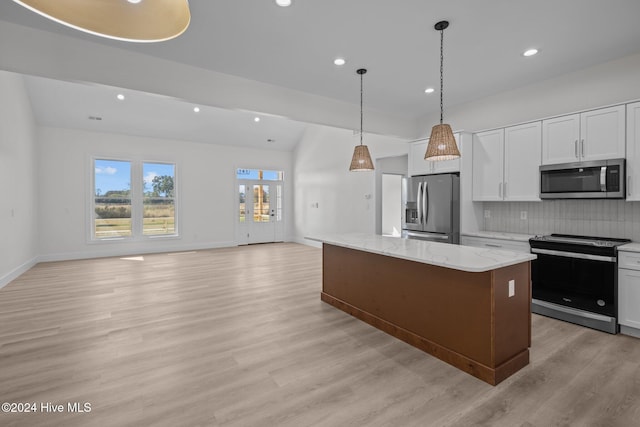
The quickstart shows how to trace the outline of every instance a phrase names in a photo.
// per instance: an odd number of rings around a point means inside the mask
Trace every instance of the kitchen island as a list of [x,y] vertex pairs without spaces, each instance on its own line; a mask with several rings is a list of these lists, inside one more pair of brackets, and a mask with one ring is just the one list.
[[323,301],[468,373],[492,385],[496,385],[529,363],[529,348],[531,344],[531,316],[530,261],[536,258],[531,254],[363,234],[343,234],[312,237],[307,239],[323,242],[323,281],[321,297]]

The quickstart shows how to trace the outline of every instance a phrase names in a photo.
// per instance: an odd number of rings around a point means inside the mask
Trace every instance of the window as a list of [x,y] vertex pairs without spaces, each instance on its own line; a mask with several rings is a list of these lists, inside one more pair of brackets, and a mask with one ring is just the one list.
[[143,163],[144,196],[143,201],[143,235],[160,235],[175,234],[175,211],[174,188],[175,168],[173,164],[149,163]]
[[108,159],[93,159],[93,193],[91,235],[91,240],[102,240],[162,236],[177,236],[176,217],[175,164],[142,162]]
[[111,160],[95,160],[94,171],[94,237],[98,239],[108,238],[127,237],[132,235],[131,196],[131,162]]

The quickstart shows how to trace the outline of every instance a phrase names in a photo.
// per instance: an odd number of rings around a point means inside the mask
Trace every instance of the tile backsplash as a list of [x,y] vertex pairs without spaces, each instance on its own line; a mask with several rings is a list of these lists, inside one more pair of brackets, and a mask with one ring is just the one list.
[[534,235],[557,233],[631,239],[635,241],[640,241],[640,202],[627,202],[623,200],[549,200],[540,202],[483,202],[484,230],[527,234]]

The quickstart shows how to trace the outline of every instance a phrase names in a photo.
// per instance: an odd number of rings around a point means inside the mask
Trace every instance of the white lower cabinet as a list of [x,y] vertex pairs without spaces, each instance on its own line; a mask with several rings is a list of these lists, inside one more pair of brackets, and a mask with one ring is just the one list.
[[621,326],[621,332],[640,337],[640,253],[620,251],[618,255],[618,322]]
[[506,250],[518,252],[530,253],[530,246],[528,242],[513,240],[487,237],[465,236],[461,236],[461,244],[465,246],[479,247],[487,249],[493,249]]

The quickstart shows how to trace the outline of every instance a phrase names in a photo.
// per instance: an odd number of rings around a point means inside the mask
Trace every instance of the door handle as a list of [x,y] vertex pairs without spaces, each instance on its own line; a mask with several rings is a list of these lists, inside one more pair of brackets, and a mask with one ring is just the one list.
[[574,154],[576,158],[580,157],[578,155],[578,142],[577,138],[574,142]]
[[418,223],[422,225],[422,211],[421,207],[422,201],[422,182],[420,182],[418,186],[417,202],[418,218]]
[[[428,220],[429,211],[428,206],[429,208],[429,200],[428,185],[426,182],[424,187],[425,197],[423,197],[423,210],[425,213],[425,220],[424,222],[426,226],[426,224]],[[425,200],[426,198],[426,202],[425,204]]]
[[584,147],[584,139],[581,139],[581,157],[584,157],[585,156]]
[[630,196],[631,196],[631,187],[632,179],[630,174],[627,178],[627,195]]

